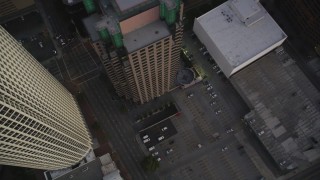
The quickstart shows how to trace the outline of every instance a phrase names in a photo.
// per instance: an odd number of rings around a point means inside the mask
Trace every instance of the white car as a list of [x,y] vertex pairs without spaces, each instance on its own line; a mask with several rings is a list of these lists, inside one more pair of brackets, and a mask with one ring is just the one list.
[[155,149],[155,147],[153,146],[151,147],[147,150],[151,151]]
[[165,131],[169,128],[165,127],[164,127],[160,130],[163,131]]
[[162,141],[164,138],[164,136],[162,136],[157,139],[160,141]]
[[217,96],[217,94],[211,94],[209,95],[213,98],[216,98]]
[[214,70],[218,67],[216,65],[212,67]]
[[218,74],[219,74],[223,71],[221,69],[216,72]]
[[227,134],[235,131],[231,128],[229,129],[227,129],[226,132]]
[[221,113],[223,111],[220,109],[218,110],[216,110],[215,113],[216,115]]
[[174,150],[171,148],[167,150],[166,153],[168,154]]
[[150,138],[146,138],[148,139],[144,139],[143,142],[144,143],[146,143],[150,141]]
[[143,139],[147,139],[149,136],[148,135],[144,135],[143,138]]
[[204,54],[202,55],[205,55],[210,54],[208,53],[210,52],[206,51],[202,53]]
[[222,148],[222,152],[228,150],[228,147],[226,146]]
[[264,131],[263,130],[259,132],[258,135],[260,136],[264,134]]
[[212,89],[214,88],[212,86],[208,86],[210,87],[207,87],[207,91],[211,90]]
[[212,106],[216,104],[215,100],[214,102],[213,100],[210,104],[210,106]]
[[195,94],[191,93],[186,97],[190,98],[194,96],[194,95]]
[[38,43],[41,48],[43,48],[44,47],[42,42],[41,41]]
[[198,147],[199,149],[203,147],[202,146],[201,144],[198,144]]
[[158,155],[160,153],[157,152],[155,152],[151,154],[153,157]]
[[158,162],[162,160],[161,159],[159,156],[157,159]]

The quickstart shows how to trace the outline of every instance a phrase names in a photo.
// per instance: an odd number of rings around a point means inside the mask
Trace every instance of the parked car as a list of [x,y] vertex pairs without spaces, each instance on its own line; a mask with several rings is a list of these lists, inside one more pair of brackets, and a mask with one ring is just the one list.
[[222,148],[222,152],[228,150],[228,147],[226,146]]
[[164,138],[164,136],[161,136],[157,139],[160,141],[162,141]]
[[147,139],[149,136],[148,135],[144,135],[143,138],[143,139]]
[[159,156],[157,159],[158,162],[162,160],[161,159]]
[[155,149],[155,148],[156,147],[152,146],[147,150],[151,151]]
[[151,154],[153,157],[158,155],[160,153],[157,152],[155,152]]
[[143,143],[146,143],[150,141],[150,138],[146,139],[145,140],[144,138]]
[[172,152],[174,150],[171,148],[166,150],[166,154],[168,154]]
[[42,42],[41,41],[38,43],[41,48],[43,48],[44,47]]
[[194,96],[194,95],[195,94],[191,93],[186,97],[190,98]]
[[165,131],[169,128],[165,127],[164,127],[160,130]]

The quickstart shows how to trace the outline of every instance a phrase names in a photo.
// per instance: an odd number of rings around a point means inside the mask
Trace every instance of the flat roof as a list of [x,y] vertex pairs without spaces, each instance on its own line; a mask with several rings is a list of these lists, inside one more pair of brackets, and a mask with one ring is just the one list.
[[124,45],[129,53],[130,53],[144,47],[157,41],[170,35],[171,34],[165,22],[158,20],[143,27],[141,28],[131,32],[124,35],[123,38]]
[[149,1],[147,0],[115,0],[117,5],[120,10],[120,11],[124,11],[128,9],[132,8],[144,2]]
[[103,177],[103,175],[101,169],[101,163],[99,158],[96,159],[81,166],[77,168],[72,170],[72,171],[65,174],[59,177],[55,178],[55,180],[67,180],[74,179],[79,180],[98,179],[102,179]]
[[[290,168],[308,163],[320,157],[320,152],[313,148],[320,140],[320,136],[319,132],[320,126],[320,111],[319,107],[320,95],[319,91],[315,88],[287,53],[282,54],[278,54],[274,51],[235,74],[230,78],[231,82],[252,110],[245,118],[251,127],[257,134],[263,131],[264,133],[258,137],[274,159],[282,169]],[[285,165],[279,165],[285,161]]]
[[[207,48],[211,55],[210,47],[215,47],[224,58],[229,69],[233,69],[244,64],[248,61],[253,61],[259,58],[251,59],[260,54],[263,55],[273,49],[269,49],[279,42],[284,40],[287,36],[272,18],[259,2],[252,2],[254,0],[230,0],[201,16],[195,19],[194,30],[200,40]],[[245,20],[242,18],[249,18]],[[200,28],[201,32],[197,30]],[[225,70],[222,66],[223,72]],[[255,6],[251,5],[255,3]]]
[[97,13],[90,15],[91,16],[85,18],[82,20],[87,31],[90,37],[93,42],[97,41],[101,38],[100,37],[96,29],[95,30],[96,24],[97,22],[101,20],[99,15]]

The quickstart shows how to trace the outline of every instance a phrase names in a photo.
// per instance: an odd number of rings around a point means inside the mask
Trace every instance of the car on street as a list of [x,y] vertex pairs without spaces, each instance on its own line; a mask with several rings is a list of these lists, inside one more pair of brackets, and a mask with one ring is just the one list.
[[158,155],[160,153],[157,152],[155,152],[151,154],[153,157]]
[[198,147],[199,149],[203,147],[202,146],[201,144],[198,144]]
[[195,94],[191,93],[186,97],[190,98],[194,96],[194,95]]
[[164,127],[160,130],[164,132],[165,131],[169,128],[166,127]]
[[164,136],[161,136],[157,139],[160,141],[162,141],[164,138]]
[[228,147],[226,146],[222,148],[222,152],[226,151],[227,149],[228,151]]
[[209,91],[214,88],[212,86],[208,86],[210,87],[207,87],[207,91]]
[[161,160],[160,156],[159,158],[158,156],[157,161],[160,162]]
[[38,43],[41,48],[45,47],[43,46],[43,42],[39,41],[41,42]]
[[151,146],[151,148],[150,146],[148,150],[151,151],[155,149],[155,146]]
[[143,139],[147,139],[149,136],[148,135],[144,135],[143,138]]
[[144,143],[146,143],[150,141],[150,138],[146,138],[148,139],[144,139],[143,142]]
[[53,49],[52,51],[55,56],[57,53],[57,51]]
[[216,72],[218,74],[222,73],[222,70],[221,69]]
[[166,154],[168,154],[172,152],[174,150],[171,148],[166,150]]
[[214,70],[218,67],[216,65],[212,67],[213,69]]

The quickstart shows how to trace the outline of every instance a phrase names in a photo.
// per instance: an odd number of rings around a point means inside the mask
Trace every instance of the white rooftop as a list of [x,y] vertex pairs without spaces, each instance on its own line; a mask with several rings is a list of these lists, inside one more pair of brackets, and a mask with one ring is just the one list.
[[237,71],[266,54],[276,47],[282,44],[287,36],[258,1],[256,0],[229,0],[216,8],[197,18],[195,20],[193,29],[199,39],[207,48],[210,54],[216,61],[226,76],[230,76]]

